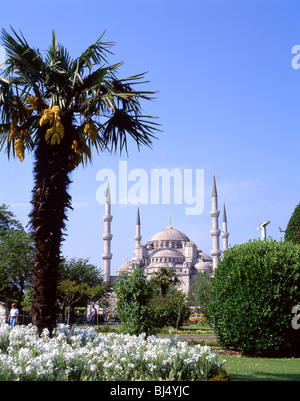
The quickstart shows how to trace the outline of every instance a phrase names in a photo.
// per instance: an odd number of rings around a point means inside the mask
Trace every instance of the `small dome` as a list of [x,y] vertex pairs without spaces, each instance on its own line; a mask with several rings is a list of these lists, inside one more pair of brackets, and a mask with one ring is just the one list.
[[128,269],[128,265],[123,265],[118,269],[119,273],[121,271],[126,271]]
[[156,268],[156,270],[157,270],[163,267],[164,268],[168,268],[172,269],[173,268],[173,264],[169,262],[168,263],[166,262],[160,262],[162,263],[158,263],[153,266],[152,265],[150,266]]
[[205,272],[209,274],[211,274],[212,271],[211,262],[200,262],[196,263],[194,267],[196,268],[198,272]]
[[154,258],[160,257],[167,258],[183,258],[182,255],[181,255],[178,253],[169,249],[162,249],[152,254],[151,257]]
[[164,229],[166,230],[161,231],[152,237],[151,241],[190,241],[189,239],[186,235],[179,231],[175,229],[171,228]]
[[176,252],[169,249],[163,249],[156,252],[151,255],[151,259],[150,265],[158,266],[163,267],[172,267],[179,263],[183,263],[183,256],[179,253]]
[[118,269],[118,272],[122,272],[127,271],[132,269],[132,266],[128,263],[127,263],[123,265]]
[[200,252],[201,260],[203,262],[212,262],[212,259],[209,255],[202,252]]

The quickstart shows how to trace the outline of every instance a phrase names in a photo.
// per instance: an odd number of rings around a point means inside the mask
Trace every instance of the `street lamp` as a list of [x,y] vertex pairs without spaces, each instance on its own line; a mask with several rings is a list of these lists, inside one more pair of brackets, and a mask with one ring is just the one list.
[[261,238],[262,240],[266,239],[266,226],[271,222],[269,221],[265,221],[259,225],[257,229],[260,229],[261,231]]

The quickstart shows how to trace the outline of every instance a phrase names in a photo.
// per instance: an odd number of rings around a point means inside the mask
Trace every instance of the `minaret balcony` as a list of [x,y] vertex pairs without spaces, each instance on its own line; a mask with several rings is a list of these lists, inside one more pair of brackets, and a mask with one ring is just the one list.
[[221,232],[221,230],[219,229],[212,229],[210,232],[211,236],[219,236]]
[[210,213],[211,217],[219,217],[220,213],[220,211],[215,209],[211,210]]
[[211,255],[214,256],[220,256],[222,252],[222,251],[218,249],[219,250],[213,249],[211,251]]
[[102,235],[103,240],[112,240],[113,236],[112,234],[106,234],[106,233]]
[[112,255],[113,257],[112,253],[108,252],[109,253],[102,253],[102,259],[107,260],[108,260],[112,259]]

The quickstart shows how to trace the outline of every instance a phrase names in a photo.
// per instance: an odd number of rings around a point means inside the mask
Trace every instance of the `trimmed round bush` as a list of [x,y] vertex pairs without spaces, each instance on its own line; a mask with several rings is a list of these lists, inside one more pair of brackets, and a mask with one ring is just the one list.
[[270,238],[269,240],[256,240],[240,245],[234,246],[224,253],[213,279],[208,307],[209,320],[214,330],[219,343],[222,347],[231,348],[246,354],[272,356],[278,355],[283,356],[298,355],[300,348],[300,330],[292,329],[292,308],[300,303],[300,246],[289,242],[276,241]]
[[300,202],[296,207],[290,219],[286,228],[285,233],[284,240],[286,241],[290,241],[296,244],[300,244]]
[[190,313],[190,309],[188,305],[185,301],[185,297],[178,293],[171,297],[165,297],[161,296],[153,297],[150,301],[148,306],[151,311],[153,325],[157,328],[162,328],[166,326],[171,326],[175,328],[181,327],[185,320],[189,317]]

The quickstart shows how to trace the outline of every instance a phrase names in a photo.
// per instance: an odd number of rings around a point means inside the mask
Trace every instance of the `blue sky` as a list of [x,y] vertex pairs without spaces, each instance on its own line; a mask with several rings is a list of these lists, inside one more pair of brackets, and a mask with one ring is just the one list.
[[[128,172],[141,168],[149,178],[153,169],[179,170],[204,171],[203,212],[198,215],[186,215],[186,204],[148,204],[140,204],[143,242],[147,242],[156,233],[166,228],[171,215],[173,227],[185,233],[207,254],[211,249],[211,192],[213,169],[215,169],[220,211],[224,198],[226,202],[230,245],[239,244],[261,236],[257,228],[263,220],[271,220],[266,233],[276,239],[281,237],[278,227],[285,228],[292,213],[300,198],[299,172],[300,70],[292,67],[292,48],[300,43],[299,2],[278,0],[242,1],[204,0],[125,0],[90,1],[85,5],[78,0],[50,1],[13,1],[1,1],[0,26],[9,31],[9,25],[23,32],[30,45],[43,51],[47,49],[51,40],[51,31],[55,30],[57,38],[70,52],[72,57],[77,57],[106,30],[104,39],[115,43],[110,63],[125,61],[118,74],[123,77],[148,71],[145,89],[157,91],[156,100],[142,104],[146,114],[157,116],[162,130],[152,149],[143,148],[139,153],[133,143],[129,148],[129,156],[102,154],[94,157],[92,165],[74,172],[70,189],[74,210],[69,212],[68,235],[61,251],[65,257],[86,257],[101,269],[102,265],[104,206],[97,201],[96,194],[101,182],[95,180],[100,169],[112,169],[118,178],[119,161],[127,161]],[[0,203],[6,203],[24,225],[28,222],[32,185],[32,156],[27,156],[22,164],[18,159],[9,161],[3,152],[0,158]],[[113,204],[112,274],[129,258],[133,257],[136,213],[136,204]]]

